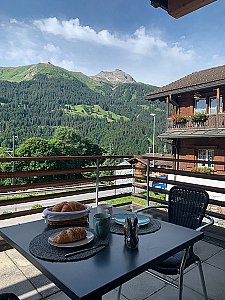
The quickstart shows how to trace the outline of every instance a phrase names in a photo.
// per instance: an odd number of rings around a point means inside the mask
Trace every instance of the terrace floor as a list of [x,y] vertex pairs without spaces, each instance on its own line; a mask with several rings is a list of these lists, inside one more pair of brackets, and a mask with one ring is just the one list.
[[[70,299],[62,292],[27,260],[14,249],[9,249],[0,252],[0,293],[13,292],[21,299],[37,300],[40,299],[59,300]],[[210,300],[225,300],[225,248],[202,240],[195,245],[195,251],[201,258],[203,262],[203,268],[207,287],[208,295]],[[144,273],[123,285],[121,300],[172,300],[177,299],[178,291],[174,288],[160,281],[145,273]],[[184,300],[203,300],[201,285],[197,266],[191,266],[186,272],[184,279]],[[117,299],[117,290],[113,290],[102,298],[105,300],[110,300]],[[171,279],[176,280],[176,276]]]

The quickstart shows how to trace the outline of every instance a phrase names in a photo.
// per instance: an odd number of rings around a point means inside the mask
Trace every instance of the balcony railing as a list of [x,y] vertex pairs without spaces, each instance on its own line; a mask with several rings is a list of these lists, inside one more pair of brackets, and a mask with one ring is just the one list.
[[[0,220],[22,216],[38,213],[43,211],[43,202],[39,208],[37,204],[42,200],[48,200],[50,199],[75,195],[85,195],[90,193],[93,197],[81,202],[86,203],[94,203],[97,205],[99,201],[104,201],[131,195],[133,172],[131,165],[120,165],[121,160],[125,158],[129,158],[129,156],[117,156],[68,156],[64,157],[60,156],[44,157],[26,157],[0,158],[0,166],[5,163],[13,165],[13,170],[16,169],[17,164],[34,162],[37,163],[47,161],[68,161],[67,169],[37,170],[25,171],[24,170],[4,172],[0,170],[0,180],[7,179],[9,184],[2,183],[0,186],[0,205],[2,212],[0,215]],[[89,162],[90,167],[74,168],[68,166],[75,161],[80,162],[85,160]],[[25,202],[30,204],[30,209],[22,209],[21,203],[24,207]],[[99,193],[109,191],[106,196],[100,197]],[[107,159],[113,162],[111,164],[103,165]],[[10,206],[17,207],[13,211],[7,210]],[[31,209],[33,202],[37,208]],[[26,177],[26,181],[22,180]]]
[[[168,168],[170,169],[152,167],[152,159],[157,159],[147,156],[143,156],[143,158],[147,159],[146,173],[141,175],[135,176],[139,182],[136,181],[133,185],[146,193],[134,193],[135,196],[146,200],[146,205],[148,206],[150,202],[165,204],[167,203],[167,196],[164,201],[159,199],[158,195],[168,195],[170,188],[175,185],[186,187],[204,189],[209,193],[210,199],[207,212],[208,214],[216,219],[216,224],[225,227],[225,188],[224,184],[225,180],[225,174],[204,173],[192,171],[187,171]],[[173,161],[175,166],[181,162],[185,162],[190,164],[197,165],[204,161],[198,160],[174,159],[162,157],[157,157],[158,160],[169,161]],[[160,185],[167,188],[155,188],[153,183],[160,183]],[[213,161],[214,165],[221,165],[225,166],[225,162],[219,162]],[[167,176],[156,176],[156,174],[165,175]]]
[[[159,199],[158,194],[164,195],[168,195],[170,189],[173,185],[177,185],[194,188],[201,188],[207,190],[210,195],[210,203],[208,207],[208,214],[217,219],[217,224],[225,227],[225,175],[221,174],[203,173],[192,171],[187,171],[171,168],[167,169],[163,168],[153,167],[151,161],[154,158],[142,156],[148,161],[146,168],[138,168],[143,173],[133,171],[132,166],[128,164],[119,164],[125,156],[88,156],[83,157],[26,157],[0,158],[0,163],[10,163],[15,162],[15,166],[18,162],[62,161],[74,161],[88,160],[92,162],[90,167],[32,171],[0,172],[0,180],[7,178],[12,181],[5,185],[0,185],[1,198],[0,205],[1,210],[11,205],[17,205],[17,211],[0,213],[0,220],[37,213],[43,211],[43,207],[32,209],[21,209],[20,205],[26,203],[38,203],[42,200],[46,200],[74,195],[86,195],[92,192],[92,197],[88,198],[84,203],[93,203],[97,205],[99,201],[104,201],[119,198],[130,195],[143,199],[147,206],[152,201],[155,203],[166,203],[167,199]],[[186,162],[195,165],[202,162],[202,161],[157,157],[157,160],[172,161],[178,166],[180,162]],[[20,180],[24,178],[35,178],[34,182],[23,184]],[[112,194],[100,197],[100,192],[112,191]],[[154,183],[164,184],[165,189],[155,187]],[[213,161],[214,165],[221,165],[225,166],[225,162],[219,162]],[[105,159],[110,159],[112,163],[106,166],[104,164]],[[157,177],[156,174],[167,175],[163,177]],[[62,178],[68,175],[73,178]],[[23,195],[19,199],[18,195]],[[132,193],[132,188],[135,189]]]
[[215,128],[213,129],[221,128],[225,128],[225,114],[218,114],[218,116],[216,115],[209,115],[207,119],[208,120],[195,120],[195,121],[190,118],[188,118],[185,120],[177,121],[173,120],[170,118],[167,119],[167,130],[169,131],[173,130],[188,129],[202,129]]

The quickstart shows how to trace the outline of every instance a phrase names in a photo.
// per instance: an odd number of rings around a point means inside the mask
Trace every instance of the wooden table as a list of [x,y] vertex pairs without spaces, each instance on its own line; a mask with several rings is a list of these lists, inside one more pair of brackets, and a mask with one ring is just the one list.
[[[108,246],[100,252],[88,259],[75,262],[50,262],[39,259],[33,256],[29,251],[29,242],[36,236],[46,230],[48,226],[44,222],[43,220],[2,228],[0,230],[0,234],[10,245],[16,249],[54,283],[66,294],[72,299],[86,300],[101,299],[104,294],[133,278],[151,267],[151,265],[159,262],[165,259],[179,251],[187,248],[203,238],[203,233],[161,221],[161,229],[154,233],[142,235],[139,236],[139,245],[137,250],[131,250],[124,246],[124,236],[110,233],[110,242]],[[122,211],[114,208],[114,209],[114,213]],[[91,213],[95,213],[95,208]]]

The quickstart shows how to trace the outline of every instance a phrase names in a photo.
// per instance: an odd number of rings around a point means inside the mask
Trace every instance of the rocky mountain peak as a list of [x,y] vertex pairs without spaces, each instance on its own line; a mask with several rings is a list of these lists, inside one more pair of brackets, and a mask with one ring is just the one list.
[[136,82],[131,75],[130,75],[119,69],[117,69],[113,71],[102,71],[94,76],[92,78],[96,80],[107,81],[108,81],[113,84],[124,83],[132,83]]

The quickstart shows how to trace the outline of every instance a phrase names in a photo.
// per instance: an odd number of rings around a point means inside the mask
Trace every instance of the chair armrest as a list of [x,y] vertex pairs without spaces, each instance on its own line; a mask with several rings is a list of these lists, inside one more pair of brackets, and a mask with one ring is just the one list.
[[214,219],[208,215],[203,216],[207,219],[208,219],[208,223],[197,228],[196,231],[200,231],[205,228],[214,224]]
[[163,205],[159,206],[157,205],[153,205],[155,206],[150,206],[138,209],[133,212],[137,213],[147,210],[157,208],[168,208],[168,205]]

